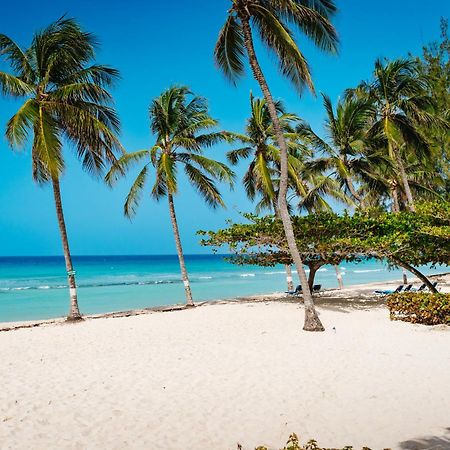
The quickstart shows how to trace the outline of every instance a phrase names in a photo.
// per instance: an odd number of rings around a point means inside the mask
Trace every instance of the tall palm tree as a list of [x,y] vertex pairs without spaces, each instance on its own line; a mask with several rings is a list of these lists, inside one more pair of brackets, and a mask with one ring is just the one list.
[[[243,184],[249,200],[254,200],[257,195],[262,198],[257,205],[257,212],[266,208],[280,218],[277,202],[280,166],[280,152],[276,144],[276,138],[273,125],[265,99],[254,98],[251,93],[250,99],[251,115],[247,122],[245,134],[231,133],[233,139],[241,142],[245,146],[228,152],[227,157],[230,163],[235,165],[242,159],[252,158],[243,179]],[[299,120],[297,115],[286,113],[282,104],[279,100],[275,105],[283,131],[284,136],[287,141],[289,147],[297,146],[293,125]],[[294,155],[289,155],[288,172],[291,184],[299,185],[300,181],[298,177],[301,162]],[[285,265],[288,290],[293,290],[292,272],[290,265]]]
[[[242,180],[246,193],[250,200],[254,200],[257,195],[261,196],[268,207],[276,214],[278,209],[276,191],[275,178],[279,179],[280,153],[277,143],[273,125],[265,99],[254,98],[252,94],[250,97],[251,115],[247,122],[245,134],[231,133],[233,139],[241,142],[244,146],[240,148],[232,150],[227,153],[227,159],[232,165],[236,165],[240,160],[251,158],[248,168]],[[294,148],[298,145],[293,126],[300,119],[294,114],[286,113],[281,102],[277,101],[275,105],[283,131],[283,135],[289,148]],[[288,159],[288,175],[291,181],[298,182],[299,171],[301,166],[301,161],[290,152]]]
[[292,25],[307,35],[319,47],[324,50],[334,52],[337,45],[337,35],[329,19],[336,10],[333,0],[230,0],[231,4],[225,24],[220,33],[215,49],[215,57],[218,65],[227,77],[234,82],[244,73],[244,57],[246,53],[254,76],[258,83],[266,100],[280,151],[281,175],[278,201],[280,213],[290,253],[295,263],[304,293],[305,315],[304,331],[323,331],[323,327],[316,313],[303,264],[296,242],[287,203],[288,179],[288,150],[272,94],[258,60],[254,45],[254,31],[258,34],[263,43],[276,54],[281,72],[300,90],[306,86],[313,91],[313,85],[307,61],[294,40],[293,34],[288,26]]
[[355,185],[355,180],[367,157],[366,146],[368,126],[374,111],[371,101],[367,99],[353,98],[347,98],[339,101],[335,113],[329,96],[323,95],[323,101],[327,116],[325,124],[327,139],[322,138],[314,132],[308,124],[304,122],[297,127],[296,132],[316,151],[320,151],[323,155],[306,164],[308,168],[313,171],[317,170],[321,173],[328,171],[352,197],[357,203],[361,203],[361,196]]
[[6,136],[12,148],[21,147],[31,140],[32,174],[37,183],[51,183],[63,248],[70,292],[70,309],[67,320],[81,319],[78,303],[76,283],[63,211],[60,187],[60,178],[64,171],[63,143],[72,144],[84,170],[97,176],[107,164],[116,162],[115,152],[122,149],[116,136],[119,130],[119,121],[111,104],[112,98],[106,89],[111,86],[118,75],[117,71],[109,67],[93,64],[95,44],[94,36],[83,31],[74,20],[62,18],[34,35],[31,44],[27,49],[23,49],[6,35],[0,35],[0,53],[11,66],[12,73],[0,72],[0,84],[4,94],[25,100],[17,112],[7,123]]
[[425,77],[421,76],[414,61],[407,59],[400,59],[392,61],[383,61],[379,59],[375,63],[375,68],[372,81],[363,83],[355,90],[349,90],[350,96],[361,96],[371,98],[377,111],[371,131],[372,136],[380,135],[385,138],[389,156],[394,161],[401,178],[401,182],[406,196],[408,209],[414,211],[414,201],[407,173],[405,169],[405,160],[402,154],[402,149],[407,153],[413,153],[418,159],[426,158],[431,154],[429,145],[420,132],[419,126],[431,126],[436,124],[436,120],[430,112],[432,108],[431,98],[426,95],[427,89],[427,81]]
[[156,136],[156,143],[151,149],[125,154],[109,172],[106,177],[107,183],[111,185],[127,172],[125,171],[135,163],[142,162],[143,167],[132,185],[124,205],[124,214],[131,218],[135,213],[149,174],[150,165],[154,166],[156,178],[151,194],[157,200],[167,197],[169,209],[179,261],[182,279],[184,284],[187,306],[194,306],[192,294],[184,257],[174,202],[174,197],[178,191],[177,175],[179,166],[183,166],[185,174],[192,185],[211,208],[225,205],[214,181],[233,184],[234,174],[225,164],[203,156],[204,149],[220,142],[229,140],[229,133],[209,131],[217,126],[218,122],[209,115],[205,99],[195,96],[185,87],[172,87],[153,100],[149,110],[151,129]]

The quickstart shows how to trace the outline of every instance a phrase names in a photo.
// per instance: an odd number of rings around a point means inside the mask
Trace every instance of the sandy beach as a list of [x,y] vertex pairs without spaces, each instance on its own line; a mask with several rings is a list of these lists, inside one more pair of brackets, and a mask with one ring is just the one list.
[[278,449],[293,430],[305,440],[315,437],[323,446],[367,445],[374,449],[450,449],[450,328],[445,326],[429,327],[391,321],[384,306],[319,306],[320,317],[327,329],[323,334],[302,332],[303,310],[297,302],[259,302],[207,304],[191,310],[144,314],[128,317],[93,319],[71,325],[58,323],[0,333],[1,376],[0,411],[0,440],[2,449],[106,449],[235,450],[238,442],[247,450],[263,444]]

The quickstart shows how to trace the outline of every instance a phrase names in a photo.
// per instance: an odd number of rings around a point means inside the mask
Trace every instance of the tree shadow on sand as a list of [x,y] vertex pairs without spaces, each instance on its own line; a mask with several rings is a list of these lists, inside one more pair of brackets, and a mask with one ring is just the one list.
[[450,450],[450,427],[445,430],[447,431],[446,435],[442,436],[428,436],[404,441],[399,444],[399,447],[404,450]]

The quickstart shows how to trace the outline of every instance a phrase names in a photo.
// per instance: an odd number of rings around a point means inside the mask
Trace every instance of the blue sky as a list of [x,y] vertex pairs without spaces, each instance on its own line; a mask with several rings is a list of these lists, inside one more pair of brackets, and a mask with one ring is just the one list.
[[[249,73],[236,89],[226,81],[215,67],[212,56],[214,43],[229,6],[229,0],[173,0],[169,2],[152,0],[120,2],[115,0],[39,1],[24,0],[20,4],[10,3],[3,5],[0,20],[0,32],[9,35],[22,45],[27,45],[33,32],[64,14],[78,19],[84,28],[96,34],[102,44],[97,56],[97,61],[119,68],[122,78],[113,92],[122,124],[121,140],[129,152],[151,146],[153,139],[149,130],[147,110],[151,99],[173,84],[186,84],[196,93],[208,98],[213,116],[220,120],[221,128],[241,132],[249,112],[249,91],[259,96],[259,90]],[[369,77],[375,58],[382,56],[392,58],[420,52],[421,47],[439,36],[439,17],[450,16],[450,2],[446,0],[430,0],[425,8],[420,0],[379,0],[375,2],[356,0],[336,0],[340,11],[335,21],[341,40],[340,53],[337,57],[322,54],[300,35],[299,42],[311,65],[317,92],[325,92],[335,101],[343,90]],[[80,255],[105,254],[161,254],[176,253],[166,203],[156,203],[146,195],[135,219],[131,222],[122,216],[122,204],[132,178],[128,177],[111,191],[99,180],[94,180],[80,170],[78,163],[66,149],[67,170],[62,180],[62,193],[72,253]],[[38,187],[32,182],[29,149],[16,153],[11,151],[4,137],[5,123],[18,107],[17,102],[0,96],[0,255],[61,255],[61,246],[50,187]],[[197,229],[213,229],[223,226],[227,218],[238,219],[238,211],[253,210],[238,183],[233,193],[222,187],[228,210],[210,211],[193,190],[183,180],[176,203],[185,253],[208,252],[198,246]],[[288,82],[279,76],[270,58],[261,52],[261,59],[275,97],[283,99],[288,109],[310,122],[314,129],[321,130],[324,114],[321,101],[306,93],[300,98]],[[220,146],[210,151],[209,155],[223,160],[228,147]],[[245,169],[241,165],[236,171],[240,177]],[[7,68],[0,63],[0,70]]]

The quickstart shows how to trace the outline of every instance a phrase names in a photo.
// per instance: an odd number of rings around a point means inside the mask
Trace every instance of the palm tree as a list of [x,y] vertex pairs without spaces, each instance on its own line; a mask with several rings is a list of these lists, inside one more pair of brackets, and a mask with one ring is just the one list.
[[172,87],[164,92],[152,102],[149,110],[151,129],[156,136],[156,143],[151,149],[125,154],[109,172],[106,177],[106,182],[111,185],[121,177],[131,165],[142,161],[144,165],[131,187],[124,205],[124,215],[131,218],[135,213],[148,177],[150,165],[154,166],[156,178],[151,194],[157,200],[167,197],[169,209],[179,261],[182,279],[184,284],[187,306],[194,306],[193,299],[183,252],[175,209],[174,198],[178,191],[177,175],[179,166],[183,166],[185,174],[192,185],[212,208],[225,205],[214,182],[215,180],[233,184],[234,174],[225,164],[203,156],[204,149],[220,142],[229,140],[228,133],[209,131],[218,124],[209,114],[205,99],[193,95],[186,87]]
[[371,102],[367,99],[353,98],[347,98],[338,102],[335,114],[331,101],[327,96],[323,95],[323,101],[327,116],[325,127],[328,139],[324,139],[315,133],[308,124],[304,122],[299,125],[296,130],[305,142],[313,147],[313,150],[320,152],[325,155],[305,164],[310,171],[329,172],[350,195],[357,203],[361,203],[362,198],[355,185],[355,180],[360,170],[364,168],[367,157],[367,129],[374,112]]
[[105,165],[116,161],[115,152],[122,149],[116,136],[119,130],[119,122],[115,112],[110,106],[112,98],[106,88],[110,87],[118,75],[117,71],[109,67],[93,64],[95,44],[94,36],[83,31],[74,20],[62,18],[34,35],[30,47],[24,50],[6,35],[0,35],[0,53],[11,66],[12,73],[0,72],[0,84],[4,94],[25,100],[17,112],[7,123],[6,136],[12,148],[22,147],[27,141],[31,140],[32,174],[37,183],[51,183],[63,248],[70,292],[70,309],[67,320],[81,320],[78,304],[76,283],[63,211],[60,187],[60,178],[64,171],[63,142],[71,143],[86,172],[97,175],[104,169]]
[[305,315],[304,331],[323,331],[324,329],[316,313],[302,260],[296,242],[287,203],[288,179],[288,149],[271,92],[258,60],[254,46],[254,30],[278,59],[281,72],[301,91],[306,85],[313,92],[313,85],[307,61],[295,42],[292,31],[287,26],[291,24],[306,34],[320,49],[335,52],[337,44],[337,35],[329,19],[336,10],[333,0],[231,0],[231,4],[225,24],[220,33],[215,49],[216,62],[227,77],[234,82],[244,73],[244,56],[246,52],[254,76],[258,83],[266,100],[280,152],[281,175],[278,200],[280,213],[290,253],[295,263],[304,293]]
[[[261,198],[257,205],[257,212],[263,209],[267,209],[279,217],[277,198],[280,167],[280,152],[277,146],[273,125],[265,99],[254,98],[252,93],[250,97],[251,115],[247,122],[246,134],[231,133],[232,138],[241,142],[245,146],[228,152],[227,157],[230,163],[235,165],[242,159],[252,158],[242,181],[247,195],[250,200],[254,200],[258,194]],[[297,115],[286,113],[282,104],[279,100],[275,105],[283,131],[289,147],[298,146],[293,128],[293,124],[299,120]],[[288,170],[290,182],[296,185],[300,183],[298,176],[301,162],[295,157],[289,154]],[[293,290],[293,284],[291,267],[286,265],[287,290]]]
[[[252,94],[250,97],[251,115],[247,122],[245,134],[229,133],[233,139],[241,142],[245,146],[227,152],[227,159],[232,165],[236,165],[243,159],[252,158],[242,181],[247,195],[253,201],[257,195],[261,196],[264,204],[276,214],[278,209],[275,182],[275,178],[279,178],[280,152],[277,146],[273,125],[265,99],[254,98]],[[292,149],[298,146],[297,138],[292,125],[300,119],[294,114],[286,113],[281,102],[277,101],[275,105],[288,147]],[[298,183],[298,176],[301,165],[301,161],[290,152],[288,163],[288,176],[291,181]]]
[[350,96],[362,96],[372,100],[376,109],[376,116],[369,134],[383,136],[387,144],[388,155],[394,162],[401,179],[401,183],[405,193],[408,207],[411,211],[415,210],[413,197],[407,172],[405,168],[405,160],[402,153],[410,153],[419,159],[426,159],[430,154],[430,146],[419,131],[419,127],[436,125],[436,119],[430,112],[432,108],[431,98],[426,95],[427,89],[427,80],[421,76],[414,61],[407,59],[399,59],[394,61],[388,61],[376,60],[372,82],[364,82],[355,90],[348,90]]

